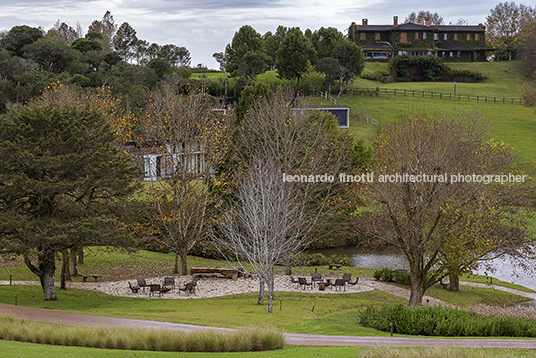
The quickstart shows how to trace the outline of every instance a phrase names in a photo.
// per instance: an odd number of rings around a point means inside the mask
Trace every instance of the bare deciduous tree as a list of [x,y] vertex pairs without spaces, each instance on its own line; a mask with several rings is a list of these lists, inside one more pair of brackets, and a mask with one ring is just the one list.
[[[222,224],[223,237],[216,235],[217,243],[231,250],[237,257],[250,263],[261,280],[259,303],[263,302],[265,282],[268,287],[270,313],[272,309],[273,293],[273,267],[277,264],[282,264],[290,268],[290,258],[305,247],[314,239],[310,231],[336,207],[339,182],[327,179],[331,175],[336,175],[351,156],[351,138],[339,132],[333,117],[296,105],[297,99],[283,92],[278,92],[271,98],[261,98],[256,100],[245,116],[238,131],[235,143],[234,161],[237,165],[234,179],[229,180],[229,187],[234,187],[232,202],[224,213],[225,220]],[[284,182],[284,177],[304,176],[298,181]],[[288,100],[294,100],[294,106]]]
[[249,166],[247,175],[240,179],[236,202],[231,209],[224,213],[221,223],[221,237],[218,241],[219,244],[232,252],[238,262],[245,261],[252,265],[257,276],[260,280],[259,304],[263,303],[265,284],[268,289],[268,312],[273,312],[274,282],[274,267],[278,264],[282,264],[282,258],[286,257],[289,252],[295,252],[301,249],[306,243],[308,239],[307,234],[312,223],[308,217],[307,207],[297,183],[287,183],[282,180],[283,171],[281,167],[275,158],[253,160]]
[[[377,143],[374,167],[374,182],[370,188],[370,196],[372,212],[367,219],[359,223],[363,233],[399,249],[409,262],[411,285],[410,306],[420,305],[425,291],[452,268],[464,265],[468,267],[490,252],[512,252],[523,246],[527,236],[525,215],[518,212],[521,206],[527,204],[527,187],[521,183],[498,184],[494,181],[485,183],[483,175],[509,174],[515,157],[510,148],[501,143],[483,141],[485,130],[478,119],[439,119],[416,117],[410,117],[401,123],[385,127]],[[481,175],[479,179],[473,175]]]
[[152,185],[148,191],[148,200],[154,210],[149,217],[154,229],[153,236],[159,244],[176,254],[174,272],[178,274],[178,260],[180,256],[182,274],[187,274],[187,253],[202,238],[206,219],[210,211],[212,199],[207,187],[214,178],[214,168],[226,149],[228,134],[228,121],[226,116],[219,116],[212,112],[210,104],[201,93],[192,93],[188,95],[177,95],[177,89],[172,86],[165,86],[161,90],[153,92],[143,117],[143,129],[144,143],[152,143],[146,149],[146,169],[153,177]]

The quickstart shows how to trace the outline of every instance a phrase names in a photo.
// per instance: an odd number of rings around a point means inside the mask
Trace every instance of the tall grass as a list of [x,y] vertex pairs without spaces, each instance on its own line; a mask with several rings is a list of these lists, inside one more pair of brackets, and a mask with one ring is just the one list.
[[131,350],[169,351],[182,352],[234,352],[261,351],[281,349],[285,346],[283,334],[271,327],[252,326],[226,332],[211,330],[198,330],[190,332],[160,329],[145,329],[125,327],[115,328],[91,328],[75,326],[56,325],[29,321],[22,319],[18,319],[10,315],[0,315],[0,339],[36,343],[67,346],[77,346],[97,348]]

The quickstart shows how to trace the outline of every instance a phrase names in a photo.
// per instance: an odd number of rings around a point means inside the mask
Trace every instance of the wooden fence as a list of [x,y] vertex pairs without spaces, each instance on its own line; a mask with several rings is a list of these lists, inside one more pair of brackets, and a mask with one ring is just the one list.
[[398,89],[376,88],[360,88],[351,90],[355,96],[371,96],[383,94],[390,95],[408,96],[417,97],[437,99],[443,99],[457,101],[472,101],[484,103],[509,104],[522,105],[523,101],[522,98],[501,98],[488,96],[470,95],[456,94],[450,93],[430,92],[414,90]]

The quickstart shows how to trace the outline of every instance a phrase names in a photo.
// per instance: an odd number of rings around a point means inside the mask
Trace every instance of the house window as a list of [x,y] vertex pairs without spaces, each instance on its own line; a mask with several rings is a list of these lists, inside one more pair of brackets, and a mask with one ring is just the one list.
[[457,53],[457,57],[460,57],[461,54],[459,50]]
[[467,41],[471,40],[471,36],[468,32],[467,37]]
[[427,37],[427,33],[425,32],[423,32],[422,37],[424,39],[428,38]]
[[375,33],[375,40],[380,40],[380,33]]
[[453,52],[451,51],[450,53],[450,57],[453,57]]
[[448,38],[447,33],[444,33],[444,40],[448,40]]
[[438,40],[438,33],[434,33],[434,40]]
[[360,39],[362,40],[366,40],[366,35],[363,31],[360,35]]
[[458,40],[458,35],[456,32],[454,35],[454,40]]
[[415,32],[415,39],[418,40],[419,38],[419,33],[417,32]]
[[403,43],[407,43],[407,33],[405,32],[401,32],[400,42]]
[[372,52],[367,52],[366,55],[367,58],[372,58]]
[[479,34],[475,34],[475,40],[477,40],[478,42],[479,38]]

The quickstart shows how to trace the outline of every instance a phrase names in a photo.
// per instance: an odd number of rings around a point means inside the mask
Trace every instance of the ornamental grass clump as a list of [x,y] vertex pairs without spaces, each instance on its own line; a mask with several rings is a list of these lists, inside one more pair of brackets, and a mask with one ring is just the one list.
[[181,331],[158,329],[144,329],[125,327],[121,328],[81,327],[48,324],[17,319],[12,316],[0,315],[0,339],[57,345],[113,349],[188,352],[238,352],[282,349],[285,343],[283,334],[274,328],[253,326],[230,331],[198,330],[186,333]]

